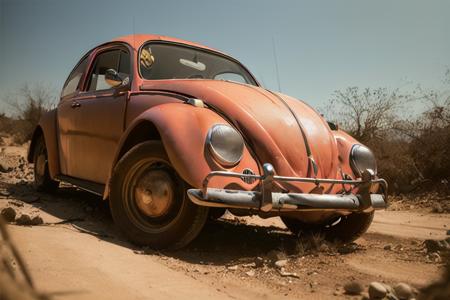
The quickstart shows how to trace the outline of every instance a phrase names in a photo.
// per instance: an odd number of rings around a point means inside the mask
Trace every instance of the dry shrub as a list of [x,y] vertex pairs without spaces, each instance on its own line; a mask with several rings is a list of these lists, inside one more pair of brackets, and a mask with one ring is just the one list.
[[[435,190],[450,195],[450,96],[448,91],[440,92],[431,90],[425,90],[419,87],[410,94],[402,94],[397,90],[390,91],[384,88],[359,90],[356,86],[345,90],[335,92],[326,110],[328,113],[327,117],[339,125],[358,140],[372,149],[378,160],[378,167],[379,175],[387,179],[390,185],[390,192],[401,193]],[[423,113],[406,115],[406,108],[418,106],[420,104],[426,104],[427,108]]]
[[439,92],[431,90],[424,90],[419,88],[420,99],[428,106],[424,112],[412,119],[400,120],[393,124],[393,129],[408,139],[408,145],[406,152],[414,163],[418,176],[412,180],[415,184],[419,192],[430,188],[446,194],[450,194],[450,186],[448,182],[450,178],[450,91]]
[[389,91],[388,89],[384,88],[371,89],[367,88],[361,91],[358,87],[350,87],[343,91],[335,91],[326,110],[330,115],[328,116],[331,120],[336,121],[349,133],[358,140],[365,144],[384,138],[387,130],[390,129],[392,123],[396,120],[398,112],[411,99],[406,95],[400,94],[398,90]]
[[327,117],[338,124],[344,130],[361,142],[371,148],[378,160],[378,169],[379,175],[387,180],[390,184],[391,191],[396,190],[400,187],[404,188],[409,185],[411,178],[417,175],[415,168],[413,167],[414,163],[407,151],[409,143],[403,136],[398,134],[392,130],[393,126],[398,120],[398,116],[405,106],[412,100],[410,96],[402,94],[397,90],[390,91],[385,88],[372,89],[368,88],[361,90],[356,87],[350,87],[343,91],[336,91],[333,95],[326,109],[328,113]]
[[55,98],[51,88],[43,84],[36,84],[31,86],[26,84],[15,93],[11,93],[6,96],[5,102],[9,104],[12,109],[12,113],[10,117],[3,114],[0,115],[0,134],[13,136],[13,141],[17,144],[22,144],[30,140],[34,129],[38,123],[42,115],[51,108],[51,104],[54,103]]
[[399,138],[390,138],[385,136],[377,141],[372,141],[366,142],[367,146],[371,148],[377,158],[378,170],[379,176],[387,180],[391,191],[396,192],[403,192],[403,193],[412,191],[415,187],[412,180],[420,175],[414,161],[410,155],[409,150],[409,143],[403,139]]
[[0,136],[4,136],[7,132],[10,132],[12,127],[12,122],[11,118],[7,116],[3,113],[0,113]]

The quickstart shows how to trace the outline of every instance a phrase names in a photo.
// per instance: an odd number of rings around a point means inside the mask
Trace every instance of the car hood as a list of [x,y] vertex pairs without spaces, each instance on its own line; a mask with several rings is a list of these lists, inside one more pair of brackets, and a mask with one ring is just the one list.
[[307,155],[307,145],[309,145],[311,155],[316,163],[318,172],[316,177],[323,178],[335,178],[338,170],[338,155],[336,141],[326,121],[314,110],[303,102],[283,94],[271,92],[259,87],[231,82],[212,80],[163,80],[145,82],[140,88],[147,90],[161,90],[179,93],[200,99],[223,115],[226,119],[240,130],[261,164],[270,162],[274,167],[278,175],[287,176],[313,177],[314,173]]

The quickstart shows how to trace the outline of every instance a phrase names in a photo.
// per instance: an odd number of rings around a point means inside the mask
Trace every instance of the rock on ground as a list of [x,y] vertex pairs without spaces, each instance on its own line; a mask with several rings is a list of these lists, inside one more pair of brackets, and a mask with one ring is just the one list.
[[406,300],[410,299],[414,297],[414,294],[412,289],[408,284],[404,283],[399,283],[393,287],[396,296],[401,300]]
[[30,216],[26,214],[23,214],[16,220],[16,224],[20,225],[24,225],[28,226],[29,225],[33,225],[32,222],[31,218]]
[[370,283],[368,291],[370,300],[371,299],[382,299],[386,296],[387,292],[387,291],[386,287],[382,284],[378,282],[373,282],[371,283]]
[[352,281],[350,282],[345,284],[344,286],[344,290],[346,294],[351,295],[360,295],[363,291],[364,290],[363,286],[360,282],[356,281]]
[[14,222],[16,216],[16,212],[13,208],[9,207],[2,209],[1,214],[1,215],[7,223],[8,222]]

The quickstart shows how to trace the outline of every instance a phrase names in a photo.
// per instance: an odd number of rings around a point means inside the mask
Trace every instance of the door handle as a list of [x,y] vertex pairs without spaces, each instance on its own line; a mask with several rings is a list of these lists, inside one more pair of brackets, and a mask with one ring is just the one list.
[[81,107],[81,103],[77,101],[73,101],[71,104],[71,107],[75,109],[76,108],[77,108]]

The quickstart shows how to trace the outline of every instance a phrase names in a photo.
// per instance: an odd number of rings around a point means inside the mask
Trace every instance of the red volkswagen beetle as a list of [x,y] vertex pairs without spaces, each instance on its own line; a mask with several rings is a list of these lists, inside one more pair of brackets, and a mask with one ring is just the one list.
[[38,190],[51,191],[58,187],[60,181],[67,182],[108,199],[114,221],[128,239],[137,244],[160,248],[178,248],[187,244],[198,235],[209,215],[219,215],[227,209],[237,215],[258,215],[264,218],[279,216],[293,233],[311,230],[321,231],[329,239],[351,241],[365,232],[373,219],[374,210],[386,208],[386,182],[378,177],[375,157],[369,149],[327,121],[305,102],[263,88],[243,65],[228,55],[204,46],[178,39],[155,35],[133,35],[120,38],[96,47],[83,56],[65,82],[57,108],[44,115],[34,133],[29,151],[28,161],[34,163],[35,185]]

